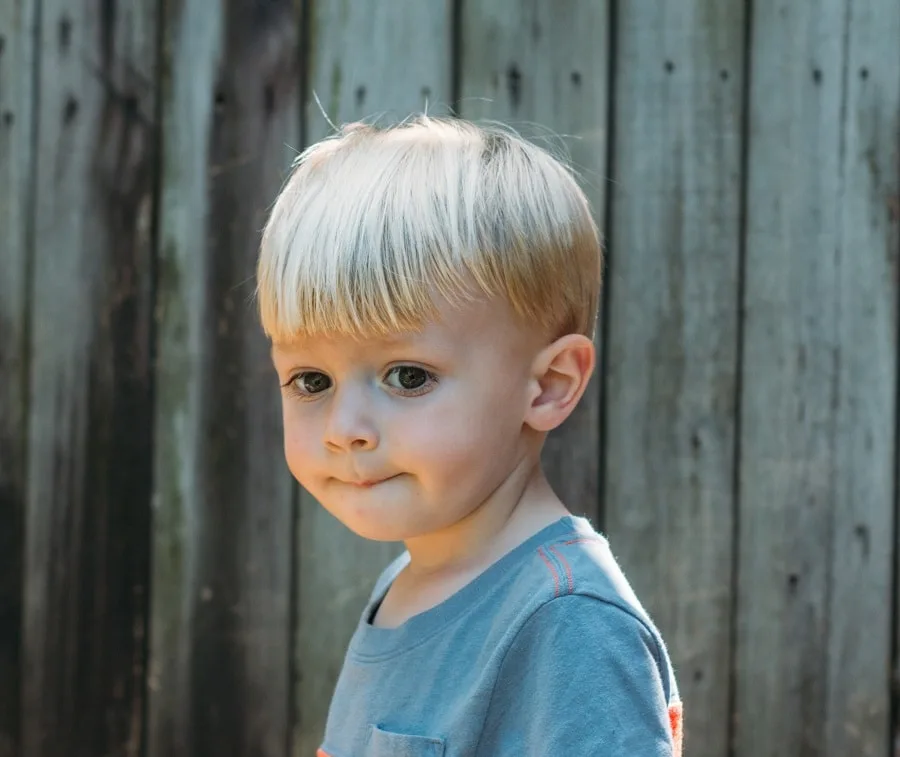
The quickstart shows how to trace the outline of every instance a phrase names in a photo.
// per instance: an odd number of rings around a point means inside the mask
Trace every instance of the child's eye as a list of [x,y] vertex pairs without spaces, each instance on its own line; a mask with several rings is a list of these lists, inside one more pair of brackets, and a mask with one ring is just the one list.
[[423,368],[410,365],[401,365],[390,369],[387,373],[384,380],[390,387],[404,392],[415,393],[427,390],[428,386],[436,380],[435,376]]
[[289,384],[300,396],[309,396],[317,394],[327,390],[332,384],[331,380],[326,374],[316,371],[304,371],[292,377]]

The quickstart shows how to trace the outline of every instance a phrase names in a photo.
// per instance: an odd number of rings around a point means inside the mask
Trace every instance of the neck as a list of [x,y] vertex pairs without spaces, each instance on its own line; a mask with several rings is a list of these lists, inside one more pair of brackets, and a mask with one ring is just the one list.
[[570,513],[551,490],[538,460],[524,459],[492,494],[466,517],[446,529],[407,540],[405,544],[410,555],[409,574],[422,579],[436,578],[482,569],[543,528]]

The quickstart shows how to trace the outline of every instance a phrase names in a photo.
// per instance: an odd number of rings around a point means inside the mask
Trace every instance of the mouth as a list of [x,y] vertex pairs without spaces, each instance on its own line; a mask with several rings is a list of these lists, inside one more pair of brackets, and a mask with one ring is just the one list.
[[344,482],[354,487],[363,489],[367,488],[371,488],[381,483],[391,480],[397,477],[396,475],[383,478],[358,481],[348,481]]

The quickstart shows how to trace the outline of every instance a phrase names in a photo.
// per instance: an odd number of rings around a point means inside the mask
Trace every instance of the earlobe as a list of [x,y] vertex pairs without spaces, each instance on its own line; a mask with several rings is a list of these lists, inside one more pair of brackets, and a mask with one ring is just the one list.
[[537,431],[549,431],[559,426],[572,412],[583,395],[593,371],[595,360],[595,347],[588,337],[577,334],[569,334],[553,342],[540,353],[535,361],[534,377],[536,386],[533,400],[529,408],[526,423]]

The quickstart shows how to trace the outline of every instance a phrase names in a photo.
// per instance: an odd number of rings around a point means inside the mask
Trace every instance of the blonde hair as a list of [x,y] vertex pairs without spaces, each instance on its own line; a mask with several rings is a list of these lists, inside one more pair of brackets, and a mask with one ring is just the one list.
[[303,151],[274,205],[264,231],[257,269],[257,293],[263,330],[277,344],[305,336],[340,334],[364,338],[417,330],[436,314],[435,296],[455,304],[479,296],[505,298],[524,322],[560,336],[567,333],[593,334],[601,280],[602,255],[598,232],[587,200],[569,169],[547,152],[500,125],[483,126],[457,119],[419,116],[387,128],[353,123]]

